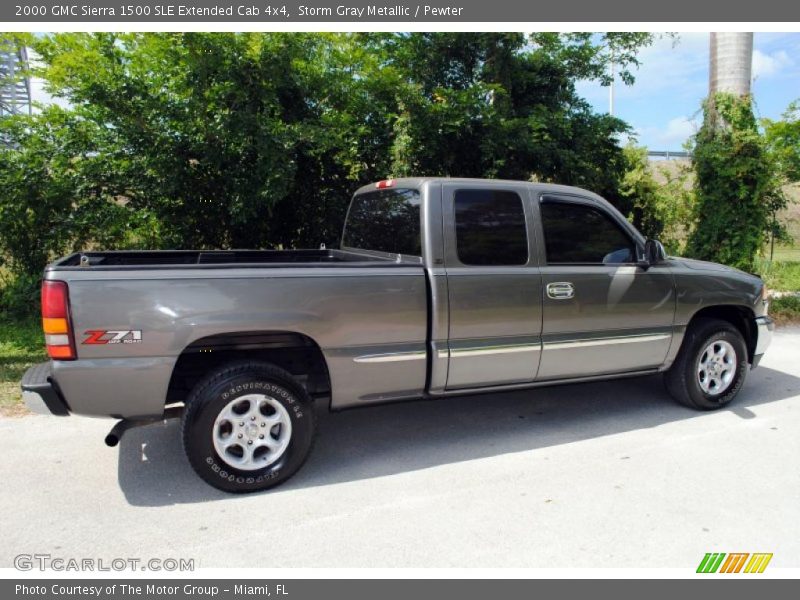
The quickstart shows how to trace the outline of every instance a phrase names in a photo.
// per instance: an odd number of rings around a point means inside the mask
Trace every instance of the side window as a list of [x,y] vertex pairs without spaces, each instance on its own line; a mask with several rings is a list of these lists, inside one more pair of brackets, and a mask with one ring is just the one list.
[[546,259],[548,264],[611,264],[632,262],[636,260],[635,245],[629,236],[602,210],[583,204],[561,202],[545,199],[540,205],[545,239]]
[[460,261],[464,265],[501,266],[525,265],[528,260],[528,244],[524,211],[521,197],[515,192],[501,190],[475,189],[475,190],[456,190],[454,199],[455,209],[456,242],[457,254]]

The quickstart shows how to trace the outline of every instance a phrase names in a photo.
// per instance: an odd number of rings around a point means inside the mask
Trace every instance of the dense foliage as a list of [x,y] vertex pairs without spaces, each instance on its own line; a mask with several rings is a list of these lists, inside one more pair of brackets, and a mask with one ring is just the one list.
[[694,199],[689,180],[691,175],[690,170],[679,162],[667,163],[657,166],[648,161],[647,148],[629,145],[624,148],[626,164],[625,172],[620,184],[620,194],[631,207],[628,217],[645,236],[660,239],[670,254],[682,254]]
[[754,114],[750,97],[739,98],[730,94],[720,93],[707,101],[703,126],[695,138],[692,160],[695,172],[695,203],[694,228],[688,241],[688,251],[693,256],[734,266],[746,270],[751,270],[768,234],[774,227],[774,215],[786,202],[780,186],[782,181],[775,162],[766,145],[765,137],[759,130]]
[[32,46],[42,60],[37,73],[64,107],[52,106],[32,116],[5,117],[0,123],[0,253],[8,261],[5,270],[19,281],[31,283],[49,258],[82,247],[295,247],[337,243],[350,193],[365,182],[407,174],[537,179],[586,186],[629,209],[632,198],[618,194],[626,163],[617,139],[628,127],[615,117],[597,114],[575,93],[575,81],[588,78],[607,82],[611,54],[623,79],[630,82],[638,48],[653,41],[650,34],[622,33],[603,34],[429,33],[394,34],[242,33],[63,33],[22,40],[10,34],[0,38]]
[[775,158],[779,172],[790,182],[800,182],[800,99],[790,104],[780,120],[765,119],[763,123],[768,148]]

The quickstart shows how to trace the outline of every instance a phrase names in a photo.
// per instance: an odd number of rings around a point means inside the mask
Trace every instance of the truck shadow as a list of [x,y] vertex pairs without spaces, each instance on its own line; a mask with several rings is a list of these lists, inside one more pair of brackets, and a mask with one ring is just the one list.
[[[384,476],[493,456],[545,448],[629,431],[655,427],[675,421],[708,417],[709,413],[693,411],[675,404],[664,390],[660,376],[553,387],[522,391],[376,406],[333,414],[318,405],[319,435],[310,459],[296,476],[273,492],[263,492],[266,502],[270,493],[289,493],[293,490]],[[178,420],[129,430],[119,445],[118,482],[130,505],[155,506],[236,498],[208,486],[194,474],[182,452]],[[784,372],[762,367],[750,373],[744,389],[728,411],[743,419],[757,418],[750,408],[800,394],[800,378]]]

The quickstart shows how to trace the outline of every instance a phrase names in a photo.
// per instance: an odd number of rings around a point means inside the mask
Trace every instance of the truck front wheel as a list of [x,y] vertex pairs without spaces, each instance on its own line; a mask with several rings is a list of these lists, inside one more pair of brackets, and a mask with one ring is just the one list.
[[744,384],[748,367],[748,358],[746,345],[743,337],[737,328],[727,321],[710,318],[699,318],[689,326],[676,360],[665,374],[666,387],[672,397],[683,405],[700,410],[711,410],[720,408],[731,402]]
[[304,389],[288,372],[266,363],[248,361],[230,364],[210,374],[196,385],[187,400],[182,423],[182,435],[185,452],[193,469],[200,477],[213,486],[226,492],[243,493],[268,489],[285,481],[300,469],[311,451],[316,427],[313,402]]

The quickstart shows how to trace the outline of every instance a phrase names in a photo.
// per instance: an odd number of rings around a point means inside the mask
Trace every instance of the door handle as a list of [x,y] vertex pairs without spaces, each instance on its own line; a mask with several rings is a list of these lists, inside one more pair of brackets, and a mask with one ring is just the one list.
[[569,282],[554,282],[547,284],[546,289],[547,295],[549,298],[558,300],[563,299],[569,299],[573,298],[575,293],[573,284]]

